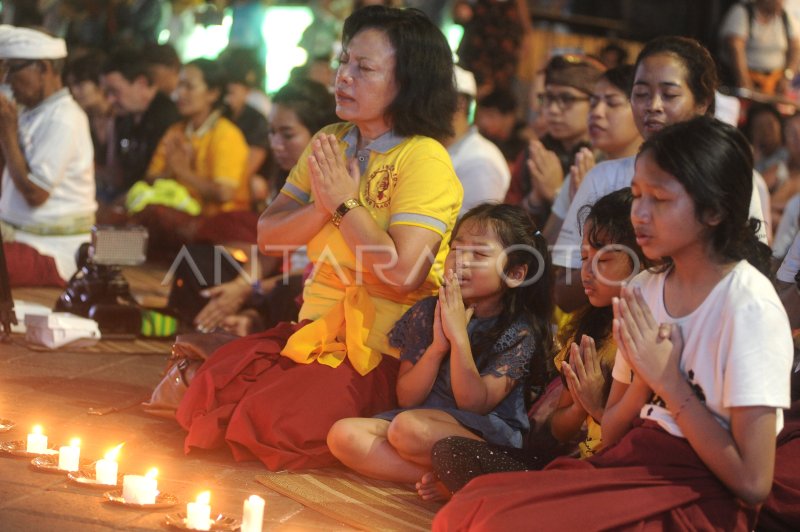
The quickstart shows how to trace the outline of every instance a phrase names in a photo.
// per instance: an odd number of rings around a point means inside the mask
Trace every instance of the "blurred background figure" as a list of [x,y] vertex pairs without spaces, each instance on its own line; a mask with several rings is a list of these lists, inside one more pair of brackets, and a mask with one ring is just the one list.
[[[475,124],[482,135],[494,143],[499,148],[509,165],[512,165],[519,155],[525,148],[531,135],[525,122],[518,119],[518,100],[514,93],[507,89],[497,89],[482,97],[478,96],[477,108],[475,112]],[[480,88],[476,94],[480,95]]]
[[149,65],[152,81],[158,91],[167,96],[172,96],[177,88],[179,75],[182,66],[181,61],[174,47],[169,44],[159,44],[153,42],[145,44],[142,48],[142,55],[145,62]]
[[98,192],[100,199],[109,209],[101,207],[101,218],[113,216],[114,205],[121,205],[125,195],[132,185],[143,177],[158,143],[168,127],[179,120],[178,110],[170,98],[158,90],[153,80],[150,66],[137,49],[128,47],[116,50],[111,54],[103,67],[101,81],[104,91],[115,112],[115,143],[112,153],[118,173],[108,183],[108,188]]
[[510,173],[508,164],[499,148],[480,134],[477,127],[471,124],[470,115],[477,89],[474,76],[468,71],[455,65],[456,88],[458,93],[458,103],[453,119],[454,136],[444,142],[451,157],[456,174],[462,184],[464,192],[460,216],[476,205],[487,202],[501,203],[506,195],[510,180]]
[[165,12],[162,8],[163,0],[117,0],[111,3],[116,7],[109,13],[110,17],[108,21],[109,34],[115,44],[128,44],[140,46],[145,44],[158,42],[159,33],[165,26]]
[[800,66],[800,28],[796,19],[784,9],[783,0],[754,0],[734,4],[726,14],[719,32],[722,48],[721,58],[724,64],[727,78],[723,81],[745,89],[755,90],[768,94],[785,94],[791,81],[795,76]]
[[309,3],[313,16],[313,20],[303,33],[297,45],[305,50],[309,61],[318,58],[325,58],[328,62],[338,52],[334,48],[338,46],[337,42],[341,34],[343,22],[341,15],[336,9],[335,3],[331,0],[313,0]]
[[233,0],[229,2],[232,15],[232,20],[228,40],[228,47],[241,48],[254,50],[260,66],[266,64],[266,43],[263,33],[263,27],[266,14],[266,3],[262,0]]
[[584,56],[569,54],[552,57],[544,69],[544,92],[539,94],[539,110],[547,127],[545,135],[526,144],[513,162],[511,186],[506,197],[506,202],[523,206],[534,218],[539,226],[544,227],[554,200],[581,149],[589,147],[589,122],[590,100],[596,82],[604,67],[596,61]]
[[[303,275],[309,262],[306,252],[306,246],[302,246],[291,254],[288,275],[288,282],[284,282],[284,275],[268,276],[252,286],[242,275],[231,281],[209,289],[203,294],[210,299],[195,319],[195,325],[201,330],[211,330],[218,326],[241,336],[271,327],[282,321],[297,320]],[[271,161],[267,178],[268,186],[268,202],[272,201],[283,186],[290,171],[295,165],[314,134],[324,126],[337,122],[334,97],[323,85],[310,80],[300,79],[289,82],[274,95],[270,121],[270,135]]]
[[244,48],[233,45],[226,48],[220,55],[218,59],[224,66],[229,75],[238,86],[238,90],[245,99],[245,103],[260,113],[267,119],[270,115],[271,106],[270,97],[264,92],[265,80],[265,74],[264,63],[260,61],[257,50],[250,48]]
[[454,3],[453,20],[464,26],[464,33],[457,51],[460,64],[475,75],[478,86],[477,96],[479,100],[495,90],[512,91],[523,40],[533,32],[527,0],[459,0]]
[[597,55],[599,60],[605,67],[609,69],[624,65],[628,63],[628,54],[627,50],[617,43],[613,42],[609,42],[598,51]]
[[92,142],[94,150],[95,178],[98,196],[102,196],[102,191],[109,190],[114,180],[113,153],[115,141],[113,108],[101,86],[101,74],[103,65],[106,60],[106,55],[98,50],[93,50],[68,61],[64,73],[64,80],[73,97],[88,116]]
[[226,111],[225,116],[237,125],[244,135],[249,148],[244,178],[249,184],[251,199],[255,210],[260,211],[266,207],[269,191],[266,179],[266,169],[269,129],[267,117],[248,102],[251,92],[264,93],[259,90],[259,82],[263,80],[263,72],[253,52],[249,50],[228,48],[219,58],[227,73],[227,84],[225,98]]

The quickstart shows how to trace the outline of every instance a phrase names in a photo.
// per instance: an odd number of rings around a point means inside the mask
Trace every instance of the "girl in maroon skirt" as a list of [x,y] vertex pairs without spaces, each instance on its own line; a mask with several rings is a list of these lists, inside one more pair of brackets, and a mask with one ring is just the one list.
[[[649,259],[666,259],[666,266],[657,272],[645,271],[633,279],[614,303],[614,334],[619,349],[612,375],[614,379],[601,426],[605,450],[586,460],[558,459],[542,471],[490,475],[474,479],[436,515],[434,530],[539,528],[543,530],[608,529],[688,529],[753,530],[757,505],[766,499],[772,486],[776,436],[782,426],[782,408],[788,407],[792,344],[787,316],[769,280],[761,273],[769,267],[769,251],[756,237],[758,222],[747,217],[752,187],[752,151],[744,138],[736,129],[704,116],[670,126],[652,136],[643,146],[635,164],[631,218],[639,245]],[[644,83],[633,88],[633,97],[658,99],[686,88],[651,87]]]

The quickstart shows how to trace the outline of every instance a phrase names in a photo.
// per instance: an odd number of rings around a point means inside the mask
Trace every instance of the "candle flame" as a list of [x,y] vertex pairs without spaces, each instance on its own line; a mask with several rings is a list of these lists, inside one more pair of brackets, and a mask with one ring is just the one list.
[[158,474],[158,469],[156,468],[151,468],[153,469],[149,470],[145,476],[150,479],[151,479],[155,478]]
[[264,499],[257,495],[250,495],[248,499],[252,505],[253,504],[260,502],[264,503]]
[[116,461],[119,453],[124,444],[124,442],[117,446],[106,453],[105,452],[104,458],[107,460],[112,461]]
[[42,433],[42,427],[39,425],[35,425],[32,430],[34,434],[38,434],[41,435]]
[[196,502],[202,504],[208,505],[210,501],[210,491],[206,491],[201,493],[197,496]]
[[78,438],[74,438],[70,440],[70,446],[73,447],[79,447],[81,442],[82,441]]

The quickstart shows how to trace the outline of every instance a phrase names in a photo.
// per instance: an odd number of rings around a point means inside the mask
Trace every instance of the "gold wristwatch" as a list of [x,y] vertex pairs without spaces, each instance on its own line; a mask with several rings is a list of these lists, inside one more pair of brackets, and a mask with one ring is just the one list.
[[351,210],[357,207],[361,206],[361,204],[358,200],[353,198],[349,198],[339,205],[332,215],[331,222],[334,226],[338,228],[344,216]]

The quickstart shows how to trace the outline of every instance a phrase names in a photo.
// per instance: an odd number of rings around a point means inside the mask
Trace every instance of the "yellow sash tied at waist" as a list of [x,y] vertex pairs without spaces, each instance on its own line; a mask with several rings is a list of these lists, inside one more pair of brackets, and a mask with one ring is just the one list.
[[[419,299],[419,291],[404,297],[392,290],[371,273],[359,272],[359,282],[355,282],[352,271],[345,269],[334,270],[329,264],[321,264],[314,274],[314,281],[343,291],[343,297],[321,317],[295,332],[288,340],[280,354],[298,363],[307,364],[315,361],[334,368],[338,367],[347,357],[352,365],[361,375],[365,375],[378,366],[382,358],[382,354],[366,345],[366,341],[375,319],[375,307],[370,297],[378,297],[409,305]],[[426,283],[419,289],[431,293],[433,287]]]

